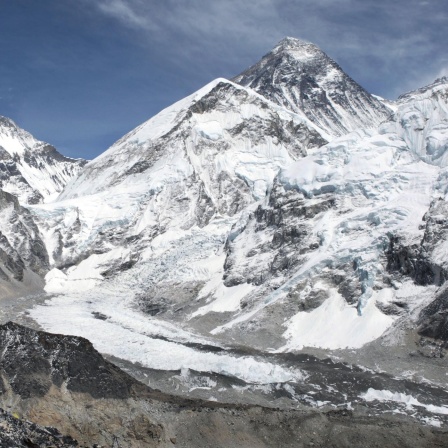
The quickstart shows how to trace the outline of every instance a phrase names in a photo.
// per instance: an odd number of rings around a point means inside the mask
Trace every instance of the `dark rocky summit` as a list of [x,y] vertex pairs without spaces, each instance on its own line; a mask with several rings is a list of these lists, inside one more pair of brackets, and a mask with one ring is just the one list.
[[297,113],[303,114],[319,127],[334,136],[339,136],[362,127],[372,127],[384,120],[391,114],[390,110],[342,71],[338,64],[330,58],[315,45],[298,39],[288,37],[282,40],[272,51],[267,54],[257,63],[237,76],[233,80],[242,85],[253,89],[271,101]]

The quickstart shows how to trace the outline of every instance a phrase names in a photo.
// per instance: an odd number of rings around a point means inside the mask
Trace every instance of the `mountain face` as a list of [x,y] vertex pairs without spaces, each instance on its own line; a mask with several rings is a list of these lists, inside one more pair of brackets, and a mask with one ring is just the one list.
[[343,72],[336,62],[331,59],[314,44],[288,37],[283,40],[256,64],[235,77],[232,81],[253,89],[271,101],[308,118],[331,137],[336,137],[361,128],[373,128],[389,117],[391,112],[380,100],[370,94]]
[[56,198],[68,181],[77,175],[86,161],[79,159],[75,160],[63,156],[52,146],[37,140],[30,134],[16,125],[13,121],[8,118],[0,116],[0,188],[16,196],[22,204],[36,204]]
[[[249,339],[261,349],[268,346],[287,351],[307,344],[330,348],[359,347],[383,334],[403,313],[401,294],[391,288],[391,273],[401,263],[393,258],[399,241],[421,239],[422,218],[431,208],[432,196],[443,187],[446,110],[446,84],[442,80],[422,90],[403,96],[396,105],[396,112],[376,129],[360,130],[327,143],[310,121],[271,103],[253,91],[219,79],[133,130],[85,168],[77,179],[68,184],[57,203],[32,208],[47,246],[52,248],[49,262],[55,267],[46,278],[47,291],[55,293],[70,292],[107,299],[109,287],[124,294],[141,312],[185,323],[223,340],[230,336],[244,345]],[[305,322],[315,314],[321,324],[309,330]],[[332,338],[325,337],[325,328],[330,325],[336,335]],[[297,42],[284,41],[279,47],[296,48]],[[357,329],[355,338],[346,323],[348,318]],[[433,189],[439,175],[443,185]]]
[[0,294],[3,299],[34,293],[41,290],[44,284],[43,278],[49,269],[49,258],[45,244],[30,212],[25,206],[55,199],[69,180],[76,176],[86,162],[64,157],[53,147],[34,138],[31,134],[20,128],[10,118],[0,117]]
[[255,341],[270,340],[286,326],[283,336],[289,340],[280,350],[309,345],[336,349],[347,346],[360,347],[414,314],[414,323],[424,325],[424,334],[445,335],[445,320],[434,316],[446,308],[444,293],[430,307],[431,293],[425,300],[422,289],[419,301],[412,289],[400,288],[408,276],[419,285],[442,285],[446,279],[446,160],[448,116],[446,112],[447,82],[438,80],[432,85],[402,97],[393,116],[376,130],[362,130],[337,139],[279,172],[266,204],[260,204],[228,246],[224,277],[227,286],[249,283],[257,286],[260,293],[246,296],[243,300],[244,309],[233,320],[213,330],[235,338],[258,315],[256,326],[250,325]]
[[[223,188],[220,176],[230,175],[233,181],[238,177],[245,183],[256,197],[265,195],[266,185],[270,183],[269,171],[275,174],[276,161],[289,156],[291,160],[303,156],[308,149],[316,148],[326,143],[317,130],[306,118],[297,117],[281,108],[275,106],[256,93],[224,79],[217,79],[192,95],[166,109],[122,138],[104,153],[87,165],[80,176],[65,189],[60,199],[66,199],[100,191],[126,182],[129,177],[137,178],[144,172],[148,178],[148,170],[157,168],[176,158],[181,158],[192,167],[185,168],[179,164],[172,171],[200,177],[202,171],[209,171],[210,180],[199,179],[204,190],[213,195],[209,198],[218,202],[219,193],[210,190]],[[257,157],[264,161],[267,173],[256,173],[262,177],[253,179],[243,165],[255,165]],[[263,175],[268,177],[263,184]],[[167,179],[176,179],[171,175]],[[242,162],[238,159],[248,159]]]
[[53,250],[50,255],[57,265],[67,266],[91,255],[92,251],[99,256],[113,249],[122,264],[150,255],[151,241],[158,236],[175,233],[179,236],[195,233],[202,234],[214,246],[245,209],[266,195],[279,168],[305,155],[308,149],[317,148],[326,142],[310,122],[271,104],[255,93],[225,80],[220,79],[213,82],[200,91],[165,110],[124,137],[98,158],[86,165],[79,177],[69,184],[61,195],[57,206],[47,205],[35,209]]

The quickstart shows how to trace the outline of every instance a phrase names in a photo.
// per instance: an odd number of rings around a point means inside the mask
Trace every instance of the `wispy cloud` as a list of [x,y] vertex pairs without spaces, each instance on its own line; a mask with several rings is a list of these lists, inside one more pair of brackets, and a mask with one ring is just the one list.
[[440,77],[448,76],[448,65],[444,67],[438,72],[438,73],[436,77],[437,78],[442,78]]
[[254,0],[247,2],[240,0],[213,1],[207,0],[166,0],[162,2],[137,0],[96,0],[95,7],[101,14],[114,19],[126,27],[144,35],[140,40],[150,46],[157,45],[163,57],[181,70],[192,71],[197,68],[212,75],[234,75],[268,51],[279,40],[287,35],[303,38],[316,43],[335,59],[355,78],[385,96],[393,96],[399,91],[398,82],[405,84],[425,77],[427,71],[432,73],[441,70],[440,63],[434,56],[442,51],[441,46],[444,41],[448,9],[445,5],[446,0],[398,0],[392,3],[388,0],[340,0],[335,4],[334,0],[302,0],[298,3],[287,0]]
[[138,13],[138,4],[124,0],[99,0],[97,4],[98,9],[105,14],[118,19],[123,24],[128,27],[146,29],[148,28],[149,22],[146,16]]

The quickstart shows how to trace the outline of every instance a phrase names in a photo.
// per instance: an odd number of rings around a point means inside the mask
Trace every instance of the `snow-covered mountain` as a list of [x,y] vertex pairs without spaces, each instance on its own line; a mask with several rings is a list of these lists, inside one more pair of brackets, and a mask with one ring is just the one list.
[[[32,205],[30,211],[39,231],[33,237],[45,245],[45,288],[52,298],[31,310],[31,316],[46,330],[88,337],[101,352],[156,370],[191,370],[225,375],[250,384],[302,382],[306,376],[297,368],[271,362],[271,357],[309,347],[329,350],[360,349],[379,339],[382,348],[416,343],[417,331],[437,341],[446,339],[446,293],[443,285],[448,276],[446,219],[448,184],[448,79],[402,96],[389,110],[345,75],[338,66],[313,45],[288,38],[237,81],[247,83],[259,91],[219,78],[137,127],[88,164],[66,186],[56,202]],[[221,355],[207,350],[232,350]]]
[[[171,107],[129,133],[87,166],[77,179],[68,184],[57,203],[33,207],[54,268],[46,277],[46,289],[66,298],[33,313],[42,325],[55,331],[77,331],[94,340],[104,337],[85,329],[85,307],[105,316],[111,335],[126,330],[126,337],[141,337],[141,329],[175,340],[206,338],[286,351],[308,346],[329,348],[360,347],[394,328],[397,322],[417,313],[433,299],[433,289],[417,286],[396,273],[393,254],[398,241],[413,242],[423,238],[423,218],[444,184],[444,160],[447,85],[443,80],[400,99],[394,114],[376,129],[361,129],[326,144],[310,120],[271,103],[251,90],[225,80],[217,80]],[[65,309],[71,304],[70,324],[57,318],[62,302]],[[121,343],[116,346],[108,340],[109,353],[123,356]],[[186,334],[171,326],[175,321],[198,335]],[[147,323],[150,316],[156,316],[157,326]],[[141,343],[152,345],[150,336]]]
[[295,38],[287,37],[257,63],[237,76],[232,80],[242,85],[253,89],[270,100],[294,112],[304,115],[323,130],[331,137],[336,137],[361,128],[373,128],[390,116],[391,110],[376,97],[370,94],[346,74],[337,64],[315,45]]
[[442,79],[425,88],[402,97],[393,116],[376,130],[361,130],[336,139],[279,172],[266,204],[260,205],[227,247],[225,280],[227,285],[250,283],[258,285],[259,294],[245,296],[243,310],[233,320],[217,328],[214,332],[238,332],[252,324],[252,332],[280,334],[287,323],[283,336],[289,341],[280,349],[288,350],[302,346],[317,346],[329,348],[358,347],[379,336],[403,316],[406,320],[413,311],[416,322],[418,311],[433,297],[431,288],[420,288],[399,274],[409,274],[417,285],[440,285],[446,280],[445,214],[448,129],[447,98],[448,82]]
[[77,175],[86,161],[79,159],[75,160],[62,156],[53,146],[37,140],[29,133],[19,127],[10,118],[0,117],[0,295],[3,299],[27,294],[42,290],[44,283],[43,278],[49,269],[49,260],[46,248],[32,215],[25,206],[50,201],[55,199],[69,180]]
[[173,105],[122,138],[103,154],[85,166],[79,177],[67,185],[56,204],[40,207],[54,260],[66,265],[91,254],[107,252],[112,248],[127,247],[138,243],[140,249],[133,255],[142,258],[141,250],[148,252],[154,238],[174,231],[179,236],[212,223],[227,229],[247,207],[266,196],[279,169],[305,155],[308,149],[318,147],[326,142],[309,121],[272,104],[256,93],[223,79],[218,79],[189,97]]
[[36,140],[31,134],[17,126],[11,119],[0,116],[0,188],[18,197],[21,204],[34,204],[55,199],[69,180],[76,176],[86,161],[79,159],[73,159],[63,156],[52,146],[44,142]]

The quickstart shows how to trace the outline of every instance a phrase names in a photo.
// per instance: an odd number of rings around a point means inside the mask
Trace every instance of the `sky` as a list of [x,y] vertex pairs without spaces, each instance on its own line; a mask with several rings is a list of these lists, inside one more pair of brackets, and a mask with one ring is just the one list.
[[63,155],[93,159],[120,137],[164,108],[193,92],[217,77],[231,78],[256,62],[287,35],[315,43],[331,57],[354,79],[369,91],[392,100],[400,94],[427,84],[448,73],[448,0],[121,0],[0,0],[0,114],[11,118],[37,138],[52,143]]

